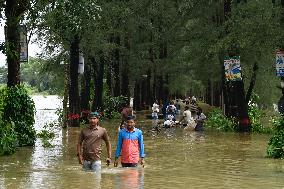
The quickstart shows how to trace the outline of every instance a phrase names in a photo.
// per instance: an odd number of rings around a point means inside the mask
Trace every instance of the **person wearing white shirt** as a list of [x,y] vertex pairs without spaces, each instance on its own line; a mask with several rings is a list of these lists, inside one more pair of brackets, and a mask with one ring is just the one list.
[[152,118],[154,119],[158,119],[159,107],[158,103],[157,102],[156,100],[153,104],[152,109]]
[[192,117],[191,111],[190,111],[188,106],[185,106],[183,114],[183,116],[180,121],[180,123],[184,120],[186,124],[187,124],[192,121],[193,118]]

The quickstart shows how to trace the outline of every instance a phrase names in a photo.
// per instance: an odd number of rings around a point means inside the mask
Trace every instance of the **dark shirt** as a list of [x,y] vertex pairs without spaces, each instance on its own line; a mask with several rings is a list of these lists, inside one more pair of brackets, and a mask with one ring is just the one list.
[[126,107],[124,108],[123,109],[121,113],[122,119],[124,121],[128,120],[127,119],[127,117],[133,114],[133,109],[130,107]]
[[100,160],[100,156],[102,151],[101,144],[102,146],[102,140],[106,141],[105,142],[109,141],[109,138],[106,129],[99,126],[94,127],[96,128],[92,128],[89,126],[83,129],[82,129],[80,133],[78,142],[81,144],[83,143],[83,156],[84,160],[90,161],[91,160]]

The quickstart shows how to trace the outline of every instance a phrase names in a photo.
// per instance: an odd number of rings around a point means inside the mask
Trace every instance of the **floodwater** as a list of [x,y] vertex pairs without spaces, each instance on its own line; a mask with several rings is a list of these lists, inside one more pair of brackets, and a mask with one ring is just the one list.
[[[137,126],[143,130],[146,156],[145,160],[146,164],[145,168],[138,167],[137,169],[129,168],[114,168],[112,164],[109,168],[104,163],[101,174],[97,174],[83,171],[78,163],[76,155],[76,143],[79,132],[79,128],[69,128],[67,129],[55,128],[56,137],[52,142],[54,148],[43,148],[40,140],[37,139],[35,147],[27,147],[19,149],[16,153],[10,156],[0,157],[0,189],[35,189],[80,188],[85,189],[90,188],[95,189],[99,188],[130,189],[134,188],[165,189],[174,189],[178,188],[191,189],[284,189],[284,160],[278,160],[266,158],[266,148],[269,135],[264,135],[211,132],[206,132],[202,134],[191,132],[186,133],[180,128],[168,130],[157,133],[149,132],[151,127],[151,121],[144,120],[142,115],[137,118]],[[35,127],[38,133],[45,124],[58,119],[54,111],[61,103],[59,99],[55,96],[50,96],[46,97],[36,96],[34,99],[36,103],[37,110]],[[115,150],[116,138],[115,128],[119,125],[119,121],[102,121],[101,125],[106,127],[112,140],[113,150]],[[107,152],[104,144],[103,155],[104,160]]]

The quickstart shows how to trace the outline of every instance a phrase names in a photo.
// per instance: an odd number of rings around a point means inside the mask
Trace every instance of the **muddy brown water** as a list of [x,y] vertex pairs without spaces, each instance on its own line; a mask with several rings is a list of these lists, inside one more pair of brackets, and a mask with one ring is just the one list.
[[[130,188],[169,189],[181,188],[204,189],[284,189],[284,161],[266,158],[266,148],[269,135],[247,134],[211,132],[207,131],[201,134],[193,132],[184,132],[182,128],[163,130],[158,134],[150,131],[151,127],[151,121],[144,119],[145,115],[139,115],[137,119],[137,126],[143,130],[146,156],[146,164],[145,168],[130,169],[103,165],[101,175],[83,171],[78,163],[76,155],[76,143],[80,128],[69,128],[67,129],[55,128],[56,137],[52,142],[54,148],[43,148],[40,140],[37,139],[35,147],[27,147],[19,149],[16,153],[10,156],[0,157],[0,189],[27,189],[80,188],[84,189],[89,188],[95,189],[100,188],[126,189]],[[55,110],[37,107],[36,124],[36,131],[41,130],[44,124],[57,119]],[[113,121],[102,121],[101,125],[107,128],[112,141],[113,151],[115,150],[116,140],[116,128],[119,123],[118,119]],[[107,152],[104,144],[103,155],[104,160]],[[40,102],[51,99],[43,99],[38,96]],[[52,103],[57,102],[55,97]]]

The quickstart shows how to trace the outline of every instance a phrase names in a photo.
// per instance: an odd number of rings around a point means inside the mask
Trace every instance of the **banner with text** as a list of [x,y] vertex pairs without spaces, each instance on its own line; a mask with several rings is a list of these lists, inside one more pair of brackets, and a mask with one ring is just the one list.
[[238,81],[242,80],[241,69],[240,60],[240,56],[238,56],[228,57],[228,56],[224,58],[224,59],[225,77],[226,81]]
[[20,62],[27,62],[28,60],[28,49],[27,34],[27,29],[25,25],[20,25]]
[[284,76],[284,51],[277,51],[276,54],[276,75],[279,76]]

